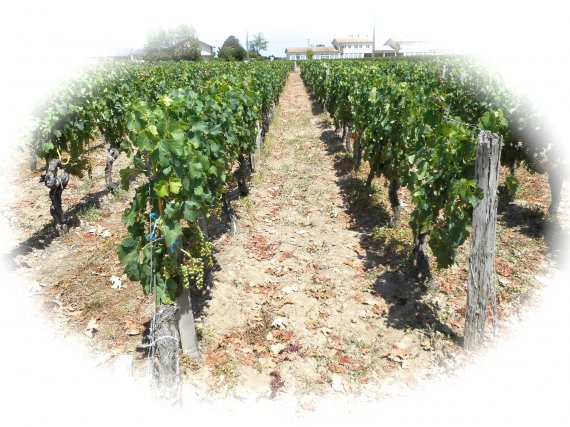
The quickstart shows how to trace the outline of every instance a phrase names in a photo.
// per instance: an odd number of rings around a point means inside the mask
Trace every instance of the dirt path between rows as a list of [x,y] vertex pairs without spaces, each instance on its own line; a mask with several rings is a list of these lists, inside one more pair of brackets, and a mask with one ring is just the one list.
[[[460,346],[464,317],[469,241],[460,250],[456,265],[444,270],[433,269],[433,281],[426,287],[409,281],[411,232],[407,223],[412,209],[408,194],[401,189],[402,226],[388,228],[389,212],[388,191],[382,179],[375,179],[371,192],[365,189],[366,164],[358,174],[352,172],[350,155],[346,154],[327,113],[312,99],[298,72],[290,74],[265,140],[261,159],[250,183],[250,195],[232,201],[238,218],[238,233],[234,235],[225,222],[210,218],[216,263],[209,291],[193,296],[202,360],[195,361],[182,356],[181,365],[185,383],[184,398],[191,402],[230,397],[239,400],[304,398],[310,411],[312,396],[353,397],[374,400],[418,389],[435,379],[444,378],[470,359]],[[22,292],[45,314],[45,325],[55,337],[76,340],[93,355],[101,369],[112,368],[121,355],[133,359],[135,376],[146,387],[147,352],[141,349],[153,310],[153,297],[144,295],[141,284],[127,280],[115,249],[127,232],[120,218],[132,199],[133,188],[113,194],[104,191],[105,146],[100,139],[91,142],[90,149],[94,167],[92,177],[73,178],[63,194],[63,204],[72,229],[64,237],[54,234],[46,187],[39,183],[41,168],[31,172],[21,154],[14,158],[14,173],[5,174],[15,192],[1,196],[0,229],[12,236],[0,245],[1,256],[9,272],[28,282]],[[568,195],[558,222],[546,217],[549,195],[546,175],[530,174],[522,168],[516,172],[523,185],[517,200],[500,203],[497,233],[498,316],[502,320],[516,319],[519,308],[528,304],[548,273],[560,267],[565,253],[561,242],[568,237]],[[115,180],[120,169],[129,165],[123,154],[116,163]],[[112,289],[113,275],[122,279],[122,289]],[[499,337],[508,336],[508,327],[499,330]]]
[[458,347],[432,329],[430,335],[416,325],[426,325],[433,314],[416,297],[420,289],[404,281],[403,275],[381,264],[382,259],[371,251],[366,243],[371,226],[378,222],[372,209],[365,227],[359,227],[349,214],[342,182],[348,177],[339,166],[342,162],[340,138],[334,133],[327,115],[312,101],[299,73],[290,74],[264,145],[264,158],[253,180],[250,195],[238,201],[239,231],[235,236],[225,235],[216,244],[219,271],[215,272],[212,292],[201,317],[200,329],[207,366],[189,375],[190,382],[207,383],[215,392],[248,391],[271,397],[282,394],[369,393],[380,396],[393,384],[402,380],[407,387],[415,387],[437,360],[443,368],[454,361],[448,357]]

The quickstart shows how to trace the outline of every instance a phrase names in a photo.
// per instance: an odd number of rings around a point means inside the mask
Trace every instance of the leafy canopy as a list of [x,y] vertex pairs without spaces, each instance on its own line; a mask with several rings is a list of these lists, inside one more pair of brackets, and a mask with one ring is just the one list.
[[259,55],[261,51],[267,50],[268,45],[268,41],[264,39],[263,34],[259,33],[254,36],[254,37],[252,41],[250,41],[249,46],[250,49]]
[[161,28],[149,34],[144,50],[144,56],[145,60],[153,61],[162,60],[199,60],[201,57],[201,52],[200,43],[195,30],[193,27],[184,24],[173,28]]
[[234,60],[241,61],[246,58],[246,52],[236,37],[231,34],[225,41],[218,53],[218,57],[225,60],[230,61]]

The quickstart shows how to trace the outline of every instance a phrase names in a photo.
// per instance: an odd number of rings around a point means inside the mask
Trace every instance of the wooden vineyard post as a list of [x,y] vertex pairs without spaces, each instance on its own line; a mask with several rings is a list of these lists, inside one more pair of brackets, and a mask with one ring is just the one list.
[[152,361],[152,382],[156,397],[169,403],[176,404],[180,401],[181,383],[179,353],[180,339],[176,322],[176,312],[177,308],[175,304],[163,304],[156,310],[155,324],[155,328],[152,335],[154,342],[150,344],[156,347],[156,356]]
[[[257,122],[257,133],[255,142],[255,146],[256,146],[255,150],[250,153],[250,166],[251,172],[256,172],[258,162],[261,155],[262,142],[262,128],[259,122]],[[266,121],[266,127],[270,119],[269,115]]]
[[484,194],[483,199],[479,200],[473,212],[473,227],[470,260],[466,315],[464,334],[464,349],[475,350],[483,345],[487,306],[487,302],[494,286],[494,267],[496,239],[497,196],[502,136],[484,130],[478,134],[475,170],[475,178],[478,187],[483,189]]

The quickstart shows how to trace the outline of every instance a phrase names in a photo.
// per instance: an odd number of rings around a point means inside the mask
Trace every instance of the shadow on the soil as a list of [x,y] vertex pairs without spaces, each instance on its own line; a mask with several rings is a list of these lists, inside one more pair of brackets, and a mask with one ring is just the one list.
[[544,239],[547,249],[549,255],[559,269],[566,270],[569,268],[565,260],[570,240],[570,236],[556,220],[555,218],[547,216],[545,212],[538,208],[534,208],[520,205],[516,202],[500,202],[498,206],[498,217],[500,222],[505,226],[511,228],[515,228],[523,234],[533,239]]
[[[9,270],[16,270],[19,266],[16,260],[16,256],[26,255],[35,250],[42,250],[49,246],[58,236],[54,228],[53,222],[51,221],[35,232],[29,238],[23,241],[13,249],[9,253],[5,254],[5,264]],[[86,209],[91,207],[100,208],[101,198],[110,192],[106,190],[91,193],[86,195],[76,204],[70,209],[65,212],[66,223],[69,230],[78,227],[80,224],[79,214]]]
[[373,286],[375,293],[383,298],[389,305],[389,310],[387,316],[387,324],[391,327],[399,329],[428,329],[439,331],[460,345],[461,338],[447,325],[441,322],[438,318],[438,314],[442,308],[435,304],[429,304],[422,300],[422,295],[428,290],[428,286],[415,284],[412,280],[408,279],[400,270],[385,270],[377,276]]
[[[227,193],[226,200],[230,207],[230,211],[223,212],[218,216],[213,216],[208,219],[208,230],[209,240],[213,242],[221,238],[226,233],[231,233],[233,225],[231,215],[236,215],[235,221],[239,219],[231,207],[231,203],[239,199],[241,195],[237,187],[232,189]],[[216,272],[221,271],[221,266],[217,260],[217,255],[218,251],[214,248],[213,256],[214,264],[212,268],[207,269],[204,281],[206,286],[201,290],[197,290],[193,287],[192,298],[192,305],[195,318],[200,319],[206,307],[207,308],[211,299],[211,293],[213,282]]]
[[[366,251],[360,257],[366,270],[373,270],[382,265],[382,270],[377,276],[373,285],[374,293],[383,298],[389,305],[387,316],[387,324],[391,327],[399,329],[421,329],[428,328],[439,331],[459,343],[460,337],[445,324],[438,320],[439,307],[427,303],[421,299],[429,287],[413,283],[410,272],[410,261],[411,245],[399,242],[383,231],[397,232],[397,229],[389,229],[390,214],[388,205],[374,197],[366,187],[366,178],[358,177],[353,171],[352,156],[346,152],[340,136],[326,125],[329,121],[324,120],[320,138],[330,156],[333,156],[338,185],[343,196],[346,212],[350,218],[351,228],[361,233],[361,246]],[[315,106],[312,111],[322,111]]]
[[325,109],[322,103],[320,103],[316,96],[310,91],[308,91],[309,96],[311,103],[311,110],[313,115],[318,115],[322,114],[325,110]]

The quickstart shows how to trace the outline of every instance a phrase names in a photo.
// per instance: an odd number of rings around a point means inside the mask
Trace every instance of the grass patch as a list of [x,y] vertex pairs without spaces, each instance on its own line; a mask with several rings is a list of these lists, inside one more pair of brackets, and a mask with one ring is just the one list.
[[127,200],[127,198],[128,192],[122,188],[120,187],[119,187],[115,189],[113,193],[112,193],[117,201],[121,201],[122,202]]
[[193,359],[189,356],[181,352],[180,355],[180,367],[183,374],[188,375],[191,373],[195,373],[199,371],[202,366],[202,361],[195,359]]
[[250,183],[254,186],[258,186],[263,184],[265,177],[264,171],[256,168],[256,172],[252,175]]
[[287,141],[288,145],[302,145],[302,143],[301,139],[297,138],[293,138],[288,140]]
[[95,297],[86,301],[84,308],[85,312],[86,315],[91,313],[100,311],[106,308],[107,302],[105,299],[99,297]]
[[247,216],[249,218],[251,218],[255,208],[253,203],[251,199],[247,197],[242,197],[237,201],[236,205],[238,206],[240,214]]
[[227,361],[215,368],[215,374],[219,379],[220,382],[224,384],[230,389],[234,388],[237,384],[237,381],[239,376],[236,365],[233,361]]
[[80,181],[79,188],[81,191],[88,192],[93,190],[94,186],[94,180],[90,178],[87,177]]
[[407,227],[400,226],[396,227],[378,226],[372,230],[371,239],[374,244],[381,249],[382,255],[386,257],[401,258],[407,259],[413,251],[413,236],[411,230]]
[[101,208],[96,205],[92,204],[81,208],[80,209],[77,215],[81,222],[88,222],[93,223],[101,221],[103,218],[103,213]]

